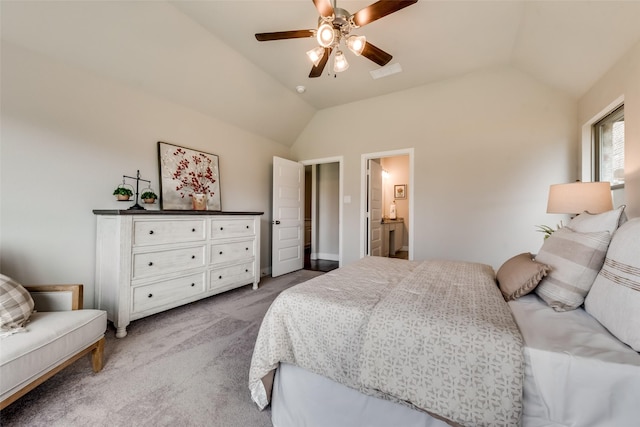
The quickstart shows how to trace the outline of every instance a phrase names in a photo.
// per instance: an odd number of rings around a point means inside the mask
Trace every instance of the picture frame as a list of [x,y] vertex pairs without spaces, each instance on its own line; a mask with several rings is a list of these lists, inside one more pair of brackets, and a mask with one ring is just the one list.
[[394,198],[397,199],[406,199],[406,184],[403,184],[399,185],[394,185]]
[[[196,210],[221,211],[220,179],[219,160],[217,155],[165,142],[158,141],[158,156],[160,180],[160,210],[194,210],[196,206],[193,202],[193,194],[206,194],[206,204]],[[201,199],[201,195],[195,198]]]

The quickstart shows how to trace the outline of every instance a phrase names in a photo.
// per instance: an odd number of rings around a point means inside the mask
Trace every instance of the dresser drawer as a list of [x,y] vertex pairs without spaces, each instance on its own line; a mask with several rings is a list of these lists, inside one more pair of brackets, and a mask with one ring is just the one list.
[[204,240],[206,237],[206,219],[191,219],[189,220],[144,220],[134,221],[133,226],[133,246],[160,244],[190,242]]
[[205,283],[204,272],[196,274],[173,279],[134,288],[132,302],[132,313],[137,313],[142,312],[167,305],[179,305],[178,302],[201,293],[205,291]]
[[254,281],[254,261],[228,267],[216,269],[211,271],[210,276],[209,289],[213,290],[230,284],[248,284]]
[[236,237],[251,236],[255,235],[254,219],[213,219],[211,222],[211,238],[215,239],[220,238]]
[[211,264],[218,264],[250,258],[254,257],[254,240],[248,240],[244,241],[232,242],[211,245]]
[[205,245],[184,248],[135,253],[133,254],[132,269],[132,278],[137,279],[145,277],[149,277],[161,274],[181,271],[187,269],[202,267],[205,265]]

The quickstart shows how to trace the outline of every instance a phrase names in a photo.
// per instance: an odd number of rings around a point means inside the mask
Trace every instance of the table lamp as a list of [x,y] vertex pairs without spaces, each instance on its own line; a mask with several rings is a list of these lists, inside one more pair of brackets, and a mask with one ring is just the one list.
[[579,214],[585,211],[594,214],[612,210],[613,206],[610,186],[609,182],[578,182],[563,184],[555,184],[550,186],[547,209],[547,213],[572,214]]

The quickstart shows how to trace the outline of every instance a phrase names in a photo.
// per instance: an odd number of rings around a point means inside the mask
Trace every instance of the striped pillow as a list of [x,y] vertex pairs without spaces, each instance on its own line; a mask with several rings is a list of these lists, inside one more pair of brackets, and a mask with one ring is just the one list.
[[535,259],[536,261],[550,266],[551,270],[535,289],[536,294],[556,311],[567,311],[576,309],[582,304],[602,266],[611,237],[608,231],[581,233],[575,231],[568,227],[563,227],[552,234],[544,243]]
[[34,308],[34,302],[28,291],[20,284],[7,276],[0,274],[0,310],[1,330],[4,334],[13,332],[22,329],[29,318]]
[[640,218],[634,218],[623,225],[617,230],[613,238],[603,267],[595,280],[594,284],[585,302],[585,309],[614,335],[636,351],[640,352]]

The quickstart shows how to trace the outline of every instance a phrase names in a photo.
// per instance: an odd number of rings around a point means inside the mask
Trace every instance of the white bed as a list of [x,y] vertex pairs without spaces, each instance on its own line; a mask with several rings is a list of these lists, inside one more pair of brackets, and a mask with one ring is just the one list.
[[[276,310],[277,323],[271,319],[263,322],[250,372],[250,387],[254,400],[262,407],[267,399],[271,405],[274,427],[325,426],[371,426],[441,427],[449,425],[521,425],[527,427],[558,426],[640,426],[640,310],[640,218],[631,221],[621,236],[615,235],[605,265],[595,281],[592,293],[605,302],[587,299],[588,314],[583,307],[558,313],[534,293],[506,303],[480,300],[481,305],[490,304],[490,311],[506,309],[509,318],[515,322],[522,345],[517,357],[508,346],[480,357],[501,359],[490,367],[496,372],[504,362],[505,370],[521,376],[520,401],[507,399],[508,394],[495,395],[497,412],[505,405],[521,405],[517,421],[481,416],[475,421],[458,421],[444,414],[443,409],[410,393],[399,395],[390,387],[378,387],[386,381],[396,382],[392,374],[376,385],[359,380],[368,373],[353,375],[350,370],[361,369],[356,359],[367,359],[358,352],[368,347],[357,338],[356,353],[334,342],[333,335],[320,335],[327,343],[324,348],[310,338],[312,331],[327,329],[345,330],[347,339],[355,339],[353,332],[336,317],[358,307],[358,296],[364,294],[368,305],[385,304],[374,301],[386,299],[386,291],[371,282],[385,282],[392,288],[402,288],[410,294],[417,289],[405,286],[407,271],[416,273],[419,263],[364,259],[346,271],[354,285],[345,286],[339,270],[318,282],[319,294],[329,292],[330,298],[348,301],[328,310],[330,322],[321,308],[326,302],[321,299],[310,308],[305,305],[310,297],[300,292],[295,303]],[[390,354],[398,359],[398,366],[390,367],[410,379],[399,384],[412,389],[411,374],[418,383],[428,376],[435,387],[418,388],[420,394],[443,388],[441,383],[411,357],[400,360],[407,353],[402,340],[381,339],[382,345],[391,346]],[[470,378],[458,361],[451,363],[451,378],[456,382],[459,375],[469,381],[469,395],[479,399],[487,398],[477,393],[478,378]],[[458,290],[466,288],[463,280],[476,281],[473,275],[463,274],[441,289],[456,288],[445,299],[459,300]],[[414,340],[416,319],[401,315],[396,332],[410,327],[409,341]],[[480,366],[487,363],[473,352],[479,349],[471,343],[457,349]],[[301,347],[286,347],[286,351],[277,350],[293,332],[308,354],[302,354]],[[427,326],[440,340],[449,341],[461,338]],[[403,304],[426,304],[430,298],[416,294],[414,299],[404,299]],[[317,361],[326,359],[337,363],[325,375]],[[474,305],[452,313],[455,317],[478,308]],[[276,368],[271,395],[271,377],[265,374],[269,367]],[[509,360],[522,357],[522,371],[517,371],[517,360],[512,367]],[[483,373],[485,382],[505,380]],[[612,316],[600,310],[608,305],[616,312]],[[279,322],[289,325],[283,331],[274,332]],[[467,395],[459,389],[453,394],[463,400]],[[379,263],[383,266],[378,276],[372,263]],[[311,324],[300,329],[297,322]],[[490,336],[487,341],[502,346]],[[621,294],[610,286],[621,286]],[[432,281],[423,275],[417,280]],[[474,347],[472,353],[460,350]],[[470,267],[460,263],[462,271]],[[492,293],[493,289],[483,288],[485,292]],[[501,324],[504,331],[511,328]],[[613,275],[612,270],[622,269]]]
[[[618,340],[582,309],[560,313],[554,311],[535,295],[528,295],[508,303],[525,339],[525,366],[523,427],[558,426],[631,427],[640,425],[640,355]],[[351,427],[358,426],[381,427],[397,426],[410,427],[445,427],[450,425],[422,411],[367,395],[291,364],[283,363],[277,371],[272,398],[272,420],[275,427],[305,426],[310,427]],[[564,327],[558,328],[559,321]]]

